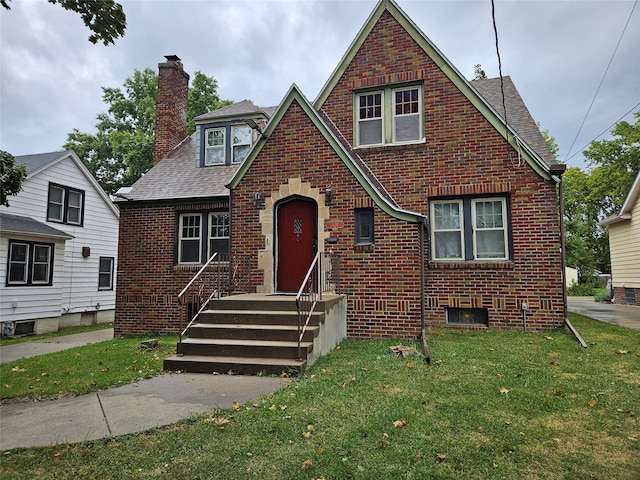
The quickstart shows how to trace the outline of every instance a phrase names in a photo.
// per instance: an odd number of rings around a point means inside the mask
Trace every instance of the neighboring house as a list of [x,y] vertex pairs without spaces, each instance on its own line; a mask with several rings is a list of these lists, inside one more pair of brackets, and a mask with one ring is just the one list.
[[[565,166],[557,163],[509,77],[468,82],[392,0],[381,0],[312,104],[293,84],[274,113],[252,107],[236,117],[230,114],[244,102],[198,118],[198,130],[193,136],[174,138],[163,158],[120,200],[121,216],[116,334],[177,330],[180,322],[175,296],[215,249],[214,239],[229,237],[229,253],[246,267],[247,291],[266,295],[296,292],[315,252],[330,256],[337,292],[347,297],[347,332],[350,337],[417,337],[422,319],[433,326],[520,329],[545,329],[562,327],[565,313],[558,188]],[[264,121],[249,140],[247,131],[233,135],[234,121],[243,128],[249,115]],[[163,88],[162,73],[169,66],[182,71],[178,57],[167,57],[168,62],[160,65],[159,94]],[[222,234],[216,216],[227,213]],[[234,147],[241,139],[242,154],[235,158]],[[171,110],[157,106],[157,114]]]
[[117,259],[118,211],[107,195],[72,150],[15,157],[16,164],[26,164],[27,176],[18,195],[9,198],[10,207],[0,207],[0,275],[2,279],[0,309],[0,315],[5,333],[45,333],[57,331],[60,327],[113,321],[115,304],[115,279]]
[[614,301],[619,304],[640,306],[640,171],[636,177],[630,190],[627,195],[622,207],[618,213],[603,220],[600,224],[608,227],[611,261],[611,272]]

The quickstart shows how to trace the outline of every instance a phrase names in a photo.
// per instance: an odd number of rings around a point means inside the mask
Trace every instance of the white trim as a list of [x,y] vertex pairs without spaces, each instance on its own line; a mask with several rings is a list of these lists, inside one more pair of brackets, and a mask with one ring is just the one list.
[[[359,146],[373,146],[384,145],[386,136],[385,127],[385,91],[384,90],[377,90],[361,92],[355,94],[354,107],[356,123],[356,139],[355,143]],[[380,95],[381,102],[380,106],[381,112],[380,117],[362,118],[360,116],[360,98],[368,96],[378,95]],[[366,123],[373,122],[378,120],[381,124],[381,133],[380,142],[363,144],[360,143],[360,129],[361,123]],[[374,108],[372,107],[364,107],[367,108]]]
[[[403,144],[420,142],[424,140],[424,107],[423,85],[405,85],[391,89],[391,97],[390,101],[391,105],[392,129],[392,140],[393,144]],[[396,106],[396,93],[399,92],[409,91],[412,90],[418,90],[418,113],[402,114],[396,114],[395,108]],[[417,116],[418,118],[418,138],[406,140],[397,140],[396,135],[396,119]]]
[[[177,265],[197,265],[201,264],[202,240],[202,231],[203,225],[201,213],[185,213],[179,215],[178,248],[178,252]],[[198,240],[198,257],[197,261],[189,262],[182,261],[183,255],[183,248],[182,241],[193,241]],[[188,217],[199,218],[199,223],[197,227],[199,235],[191,237],[183,237],[184,219]],[[186,228],[197,228],[189,226]]]
[[[234,164],[234,163],[238,164],[243,162],[252,146],[253,138],[253,130],[247,125],[231,125],[231,163]],[[248,143],[235,143],[235,130],[237,129],[249,130],[249,139]],[[235,155],[235,151],[236,147],[249,147],[245,156],[245,157],[238,161],[236,161]]]
[[[204,143],[205,147],[204,154],[204,165],[226,165],[226,150],[227,136],[225,127],[214,127],[205,129],[204,136]],[[208,133],[221,132],[222,134],[222,145],[209,145],[208,140]],[[221,161],[214,162],[209,160],[208,151],[213,150],[217,150],[222,149],[222,154]]]
[[[455,199],[453,200],[434,200],[430,202],[431,224],[431,241],[433,246],[432,250],[433,254],[433,260],[446,261],[465,261],[465,242],[464,207],[463,199]],[[457,204],[459,207],[459,228],[441,229],[436,230],[435,221],[435,206],[443,204]],[[458,232],[460,236],[461,256],[457,257],[437,257],[436,254],[437,250],[436,233],[450,233],[452,232]]]
[[[490,261],[499,260],[508,260],[508,250],[509,252],[508,237],[507,212],[506,199],[503,197],[496,197],[492,198],[475,198],[471,199],[472,232],[473,244],[473,256],[474,260]],[[477,236],[478,231],[502,231],[503,235],[503,243],[504,247],[503,256],[499,257],[478,257]],[[501,214],[502,218],[502,228],[480,228],[477,223],[477,216],[476,205],[480,202],[500,202],[502,206],[502,210]]]

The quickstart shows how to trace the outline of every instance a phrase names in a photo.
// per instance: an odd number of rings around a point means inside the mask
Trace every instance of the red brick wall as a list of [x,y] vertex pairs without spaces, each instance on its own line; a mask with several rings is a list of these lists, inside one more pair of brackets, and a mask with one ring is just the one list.
[[[530,330],[562,327],[564,316],[559,224],[555,183],[540,177],[502,137],[426,55],[391,16],[385,12],[322,107],[353,144],[353,91],[364,86],[388,85],[409,79],[423,79],[426,144],[362,148],[357,151],[402,208],[427,214],[429,199],[449,195],[508,194],[511,213],[513,260],[497,263],[462,262],[451,265],[429,262],[425,281],[427,320],[431,325],[444,325],[446,308],[487,308],[490,328],[523,328],[520,306],[523,300],[529,305],[527,325]],[[252,255],[265,246],[257,223],[258,213],[252,202],[254,191],[276,189],[290,177],[299,175],[302,180],[320,188],[331,183],[334,193],[330,219],[343,221],[345,227],[336,232],[340,244],[324,247],[341,257],[341,291],[349,295],[348,332],[350,337],[413,336],[419,331],[419,268],[417,226],[403,224],[375,208],[375,247],[372,253],[360,252],[353,244],[353,209],[366,195],[306,118],[299,107],[294,106],[287,113],[234,193],[233,206],[233,250]],[[256,285],[260,283],[256,269]]]
[[177,216],[184,211],[192,211],[226,209],[226,201],[206,201],[187,204],[164,204],[120,203],[120,221],[117,276],[116,309],[114,324],[114,335],[140,335],[150,333],[178,333],[180,325],[180,306],[176,297],[201,266],[175,266],[176,232]]
[[182,63],[178,60],[159,64],[158,83],[156,105],[156,118],[154,132],[154,165],[164,157],[187,136],[187,119],[189,75],[184,71]]
[[640,306],[640,288],[633,289],[635,293],[635,303],[628,303],[626,296],[626,288],[622,287],[614,287],[614,300],[616,304],[625,305],[633,305]]

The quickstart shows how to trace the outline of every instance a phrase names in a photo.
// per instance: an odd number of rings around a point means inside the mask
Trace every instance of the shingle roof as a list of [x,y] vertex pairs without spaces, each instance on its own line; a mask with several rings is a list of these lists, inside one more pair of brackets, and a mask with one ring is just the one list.
[[61,151],[29,155],[15,156],[16,165],[20,165],[22,164],[26,165],[28,175],[32,174],[33,172],[50,163],[72,152],[67,150],[65,151]]
[[118,202],[129,200],[140,201],[195,198],[221,196],[228,196],[229,192],[225,186],[230,180],[237,169],[239,165],[225,166],[220,165],[205,167],[197,167],[195,150],[196,146],[195,133],[182,142],[165,158],[159,162],[136,182],[127,193],[123,194],[118,198]]
[[[509,76],[504,76],[503,80],[507,122],[517,133],[549,166],[558,164],[530,113]],[[472,80],[471,84],[493,108],[504,121],[504,112],[500,78]]]
[[0,231],[8,233],[15,233],[26,234],[45,237],[49,237],[69,239],[74,238],[73,236],[52,227],[46,224],[29,217],[15,215],[4,212],[0,212]]
[[206,113],[194,118],[196,122],[239,116],[250,116],[250,114],[262,114],[268,118],[270,118],[278,107],[260,107],[256,106],[249,100],[244,100],[228,106]]

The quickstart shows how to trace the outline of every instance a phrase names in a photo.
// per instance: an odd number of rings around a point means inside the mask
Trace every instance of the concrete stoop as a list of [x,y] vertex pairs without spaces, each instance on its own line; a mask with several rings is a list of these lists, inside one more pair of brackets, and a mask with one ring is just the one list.
[[294,296],[245,294],[221,298],[211,302],[208,309],[200,315],[199,323],[189,328],[188,335],[178,346],[178,354],[163,361],[165,370],[182,371],[196,373],[226,373],[253,375],[259,374],[296,375],[337,345],[346,335],[346,297],[339,295],[323,295],[323,300],[317,303],[298,351],[297,335],[298,320]]

